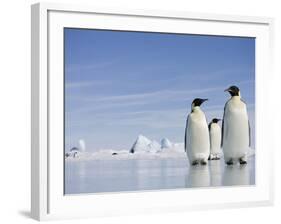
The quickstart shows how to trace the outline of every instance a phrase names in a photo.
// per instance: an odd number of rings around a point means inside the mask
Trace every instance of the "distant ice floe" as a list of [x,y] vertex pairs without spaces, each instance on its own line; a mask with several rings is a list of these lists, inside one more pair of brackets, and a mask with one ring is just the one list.
[[78,156],[80,152],[80,150],[76,147],[74,147],[70,149],[70,151],[65,154],[66,159],[67,158],[71,157],[74,158],[78,157]]
[[172,151],[179,152],[184,152],[184,144],[182,143],[172,143],[169,139],[165,138],[164,138],[159,142],[162,144],[160,144],[155,140],[151,140],[146,137],[142,135],[139,135],[133,145],[131,149],[130,148],[130,153],[148,152],[153,153],[174,152]]
[[[143,135],[139,135],[129,150],[123,149],[125,150],[101,149],[95,152],[90,152],[86,151],[85,142],[84,140],[79,140],[79,148],[73,147],[70,151],[65,154],[65,158],[70,161],[90,160],[94,160],[127,159],[153,159],[158,158],[162,159],[169,158],[187,158],[184,148],[184,143],[172,143],[168,138],[163,138],[160,143],[155,140],[151,140]],[[256,153],[254,149],[249,148],[248,157],[252,156]]]
[[[148,152],[152,150],[153,145],[151,140],[142,135],[139,135],[133,145],[131,149],[130,148],[130,153],[143,152]],[[158,144],[160,149],[160,147],[159,142],[157,145],[156,142],[154,142],[154,146],[158,147]],[[157,150],[157,148],[154,149]]]

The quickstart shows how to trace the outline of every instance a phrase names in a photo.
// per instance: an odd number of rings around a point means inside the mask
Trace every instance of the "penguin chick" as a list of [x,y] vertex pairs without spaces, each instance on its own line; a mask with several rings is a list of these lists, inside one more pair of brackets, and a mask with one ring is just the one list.
[[220,159],[221,147],[221,129],[218,123],[221,119],[215,118],[209,123],[209,127],[210,145],[210,154],[209,159],[212,160],[218,160]]

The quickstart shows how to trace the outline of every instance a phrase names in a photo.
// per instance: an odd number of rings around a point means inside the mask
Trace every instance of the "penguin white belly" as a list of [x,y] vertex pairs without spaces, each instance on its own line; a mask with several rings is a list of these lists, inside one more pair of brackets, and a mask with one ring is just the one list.
[[212,123],[210,129],[210,153],[213,154],[219,154],[221,150],[221,130],[220,126],[216,123]]
[[207,160],[210,152],[209,132],[205,116],[203,112],[199,111],[192,113],[189,115],[187,131],[187,143],[186,141],[187,147],[187,154],[190,161],[191,162],[197,160]]
[[223,148],[224,156],[226,160],[231,159],[238,159],[246,156],[249,144],[249,130],[248,117],[246,107],[244,103],[238,104],[234,102],[229,102],[226,108],[224,119],[224,125],[223,144]]

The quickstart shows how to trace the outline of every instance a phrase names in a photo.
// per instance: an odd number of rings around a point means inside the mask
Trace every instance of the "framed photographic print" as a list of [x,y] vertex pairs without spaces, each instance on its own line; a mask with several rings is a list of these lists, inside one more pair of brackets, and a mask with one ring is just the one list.
[[32,6],[32,201],[32,216],[39,220],[61,218],[92,217],[174,211],[185,211],[189,209],[198,209],[246,206],[269,205],[273,202],[272,180],[272,142],[268,129],[271,118],[266,108],[270,106],[271,66],[272,32],[273,20],[269,18],[158,11],[97,9],[90,7],[41,3]]

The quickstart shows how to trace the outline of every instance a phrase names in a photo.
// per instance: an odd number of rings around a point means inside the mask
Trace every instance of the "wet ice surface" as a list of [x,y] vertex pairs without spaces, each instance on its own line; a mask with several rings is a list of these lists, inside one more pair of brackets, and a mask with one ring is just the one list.
[[65,194],[91,193],[112,192],[128,191],[149,190],[173,189],[199,187],[207,187],[253,185],[255,184],[255,155],[249,158],[247,165],[241,165],[237,164],[232,166],[226,166],[223,159],[210,161],[207,166],[197,165],[199,166],[190,166],[186,158],[145,159],[137,159],[133,160],[129,159],[121,160],[95,160],[73,161],[66,161],[65,166]]

